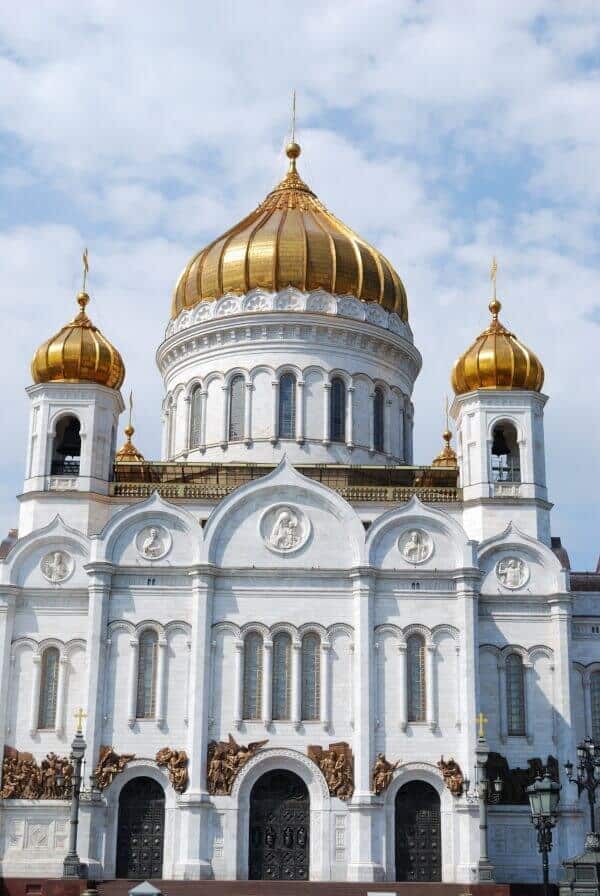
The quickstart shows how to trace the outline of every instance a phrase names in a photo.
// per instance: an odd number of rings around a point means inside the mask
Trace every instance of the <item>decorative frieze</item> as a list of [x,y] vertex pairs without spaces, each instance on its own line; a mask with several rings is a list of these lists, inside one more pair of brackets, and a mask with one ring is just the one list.
[[308,757],[317,764],[324,776],[327,783],[330,795],[335,796],[342,800],[347,801],[352,797],[354,790],[354,764],[352,750],[348,743],[344,742],[330,744],[327,749],[314,745],[308,746]]
[[73,768],[68,758],[58,756],[51,751],[39,766],[31,753],[22,752],[5,745],[2,778],[2,788],[0,792],[0,799],[53,800],[70,799]]
[[166,768],[167,770],[170,782],[174,789],[178,793],[183,793],[187,789],[189,777],[188,774],[188,764],[189,760],[186,752],[174,750],[169,747],[165,747],[157,752],[155,759],[158,766]]
[[443,777],[445,786],[449,789],[452,795],[459,798],[463,794],[464,777],[461,769],[458,763],[452,758],[445,761],[443,755],[438,762],[437,765],[441,772]]
[[208,792],[213,795],[229,795],[237,775],[241,769],[269,740],[264,740],[250,743],[246,746],[238,744],[230,733],[227,742],[211,741],[208,746],[207,755],[207,782]]
[[387,789],[392,779],[394,771],[399,767],[401,761],[391,764],[385,757],[384,753],[379,753],[374,765],[372,775],[372,790],[377,796]]
[[117,774],[121,773],[129,762],[135,758],[135,754],[123,754],[119,755],[111,746],[103,745],[100,749],[98,762],[94,771],[97,786],[99,790],[103,790],[111,784]]

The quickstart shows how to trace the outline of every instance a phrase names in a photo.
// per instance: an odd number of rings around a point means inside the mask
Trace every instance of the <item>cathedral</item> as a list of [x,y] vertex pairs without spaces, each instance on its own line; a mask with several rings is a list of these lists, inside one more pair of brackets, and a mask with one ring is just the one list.
[[508,327],[511,299],[503,310],[494,286],[488,325],[459,356],[451,373],[454,438],[447,427],[439,455],[424,465],[413,458],[413,388],[421,367],[402,279],[385,257],[327,210],[297,171],[300,146],[292,141],[286,148],[288,172],[255,210],[192,257],[175,286],[166,331],[155,358],[164,384],[161,458],[149,461],[136,446],[121,394],[126,364],[114,344],[93,323],[87,292],[78,294],[75,317],[35,351],[31,367],[28,437],[17,524],[0,547],[0,726],[3,754],[0,788],[0,874],[4,877],[60,877],[69,843],[73,735],[81,722],[86,745],[77,848],[88,878],[355,881],[537,881],[541,868],[525,787],[544,771],[563,785],[550,867],[556,880],[562,861],[580,851],[590,818],[562,769],[586,735],[600,741],[600,572],[571,572],[567,551],[553,534],[545,470],[543,365]]

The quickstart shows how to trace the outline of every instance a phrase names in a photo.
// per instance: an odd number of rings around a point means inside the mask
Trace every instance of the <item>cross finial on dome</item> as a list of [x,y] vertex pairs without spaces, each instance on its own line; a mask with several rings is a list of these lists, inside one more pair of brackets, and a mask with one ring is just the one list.
[[292,101],[291,124],[290,141],[286,147],[286,155],[290,160],[289,173],[296,172],[296,160],[301,153],[301,146],[295,141],[296,119],[296,92],[295,88],[292,92]]

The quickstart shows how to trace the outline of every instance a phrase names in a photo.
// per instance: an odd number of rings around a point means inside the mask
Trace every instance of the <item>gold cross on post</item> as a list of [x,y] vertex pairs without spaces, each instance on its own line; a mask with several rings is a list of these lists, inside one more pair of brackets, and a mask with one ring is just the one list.
[[494,255],[490,269],[490,279],[493,285],[493,299],[496,300],[497,298],[497,283],[496,285],[498,267],[496,258]]
[[479,738],[485,738],[485,725],[489,722],[488,718],[484,716],[485,715],[481,712],[477,715],[478,733]]
[[89,249],[85,248],[82,256],[83,264],[83,277],[82,292],[85,293],[86,287],[87,275],[89,271],[88,250]]
[[291,134],[291,142],[294,143],[295,141],[296,112],[296,91],[295,88],[292,92],[292,111]]
[[76,732],[78,734],[82,733],[83,727],[83,720],[87,717],[87,713],[80,707],[74,714],[77,723],[77,727]]

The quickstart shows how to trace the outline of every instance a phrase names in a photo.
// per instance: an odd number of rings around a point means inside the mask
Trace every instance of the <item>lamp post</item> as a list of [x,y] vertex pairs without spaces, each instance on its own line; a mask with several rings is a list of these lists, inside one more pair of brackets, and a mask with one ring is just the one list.
[[543,869],[544,896],[548,895],[548,855],[552,848],[552,829],[557,823],[556,815],[560,796],[561,785],[549,778],[551,777],[547,769],[543,777],[539,776],[535,779],[534,783],[525,789],[528,796],[530,805],[532,822],[537,830],[538,844],[539,851],[542,855]]
[[577,784],[578,796],[585,790],[587,793],[590,810],[590,830],[592,834],[596,833],[595,813],[596,791],[600,783],[600,744],[587,738],[577,746],[577,756],[578,760],[575,777],[573,777],[573,765],[570,761],[566,762],[564,767],[569,782]]
[[73,766],[73,772],[71,786],[70,826],[69,837],[69,849],[63,863],[63,878],[77,879],[84,876],[85,868],[80,861],[77,851],[77,840],[82,776],[81,772],[83,759],[86,748],[86,743],[83,736],[82,726],[83,720],[87,715],[80,708],[75,714],[77,725],[75,736],[72,742],[70,759]]
[[[488,721],[481,711],[477,717],[478,737],[476,748],[475,789],[479,805],[480,855],[478,863],[478,881],[492,881],[494,877],[494,868],[489,859],[488,850],[488,817],[487,808],[488,804],[498,802],[502,791],[503,783],[499,777],[492,782],[488,780],[486,764],[489,754],[489,749],[485,735],[485,725]],[[465,783],[468,794],[470,781]]]

